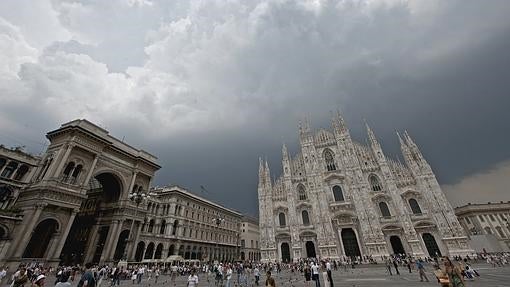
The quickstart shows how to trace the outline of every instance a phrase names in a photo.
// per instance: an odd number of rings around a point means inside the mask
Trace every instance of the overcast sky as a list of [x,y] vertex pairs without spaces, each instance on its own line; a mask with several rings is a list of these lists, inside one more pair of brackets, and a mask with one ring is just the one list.
[[39,1],[1,0],[0,8],[0,142],[9,145],[26,145],[29,152],[40,153],[46,146],[45,133],[74,118],[86,118],[108,129],[111,134],[158,156],[162,168],[157,174],[155,185],[178,184],[201,194],[199,186],[204,185],[209,192],[202,195],[236,209],[253,215],[257,213],[257,173],[259,156],[267,157],[274,177],[280,174],[281,144],[286,141],[292,153],[298,152],[297,125],[299,118],[309,115],[315,128],[329,126],[330,111],[341,109],[356,140],[365,141],[363,117],[371,124],[389,156],[396,157],[400,150],[394,131],[407,129],[420,146],[454,205],[470,202],[510,200],[510,16],[510,1],[428,0],[261,1],[249,0],[158,1],[154,0]]

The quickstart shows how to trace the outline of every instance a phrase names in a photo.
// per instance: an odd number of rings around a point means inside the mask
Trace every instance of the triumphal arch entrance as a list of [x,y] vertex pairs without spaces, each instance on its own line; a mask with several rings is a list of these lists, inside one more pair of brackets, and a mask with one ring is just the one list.
[[20,262],[40,262],[48,265],[69,264],[82,264],[87,262],[110,263],[122,259],[133,260],[135,255],[133,243],[139,235],[145,216],[144,209],[140,208],[135,212],[137,206],[129,200],[128,195],[134,188],[142,192],[148,190],[154,174],[160,167],[157,163],[157,158],[143,150],[137,149],[113,137],[105,130],[85,120],[74,120],[47,134],[50,144],[45,152],[30,184],[21,193],[15,206],[21,210],[24,219],[13,229],[11,245],[7,252],[7,263],[14,265]]

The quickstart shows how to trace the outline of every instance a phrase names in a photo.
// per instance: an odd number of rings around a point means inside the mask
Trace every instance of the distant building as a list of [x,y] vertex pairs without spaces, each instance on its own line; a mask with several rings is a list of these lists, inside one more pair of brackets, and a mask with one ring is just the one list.
[[240,244],[241,248],[240,259],[250,261],[256,261],[260,260],[260,255],[259,242],[260,238],[259,233],[259,225],[257,219],[246,216],[244,216],[241,221],[240,234]]
[[[150,188],[156,171],[160,169],[156,157],[145,151],[134,147],[110,135],[108,131],[86,120],[73,120],[46,134],[49,144],[42,157],[31,156],[18,148],[10,149],[0,146],[0,265],[7,265],[14,270],[20,262],[37,262],[50,266],[61,264],[83,264],[89,262],[103,264],[111,264],[123,259],[129,262],[163,261],[173,254],[191,260],[210,260],[231,261],[239,259],[239,231],[242,214],[195,195],[178,186]],[[136,192],[146,198],[138,202],[131,200]]]
[[489,202],[486,204],[469,204],[455,208],[455,212],[462,226],[470,239],[471,245],[477,252],[493,252],[510,251],[510,202],[493,203]]
[[433,171],[416,144],[406,132],[402,138],[398,135],[404,160],[404,164],[386,156],[373,131],[367,126],[368,139],[366,145],[353,140],[343,119],[338,113],[332,120],[332,130],[321,129],[313,133],[308,122],[299,127],[300,151],[294,156],[289,155],[285,144],[282,149],[282,175],[274,181],[270,174],[268,163],[260,161],[258,190],[261,246],[262,261],[292,261],[307,257],[336,258],[371,256],[378,260],[392,254],[411,254],[415,256],[464,255],[472,252],[468,240],[439,184]]

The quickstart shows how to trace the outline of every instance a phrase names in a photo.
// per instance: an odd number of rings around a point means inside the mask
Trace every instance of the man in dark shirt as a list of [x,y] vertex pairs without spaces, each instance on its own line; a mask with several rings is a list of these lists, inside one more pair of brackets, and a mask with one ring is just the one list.
[[77,287],[94,287],[96,286],[96,282],[93,274],[91,269],[93,265],[91,263],[87,263],[85,266],[86,269],[79,282]]

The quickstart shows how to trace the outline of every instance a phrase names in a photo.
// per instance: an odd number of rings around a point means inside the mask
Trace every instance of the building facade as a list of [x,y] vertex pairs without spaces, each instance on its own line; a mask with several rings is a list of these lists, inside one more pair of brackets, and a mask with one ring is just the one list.
[[[86,120],[76,120],[64,124],[46,135],[50,145],[41,157],[33,157],[17,149],[0,148],[0,263],[15,268],[21,262],[37,262],[52,266],[60,264],[114,263],[122,259],[132,262],[165,258],[169,255],[180,255],[184,258],[208,260],[217,259],[225,260],[234,258],[238,253],[238,242],[240,214],[194,195],[180,187],[150,188],[155,172],[160,169],[156,157],[140,149],[135,148],[112,136],[105,130]],[[137,203],[129,197],[134,193],[153,195],[147,199]],[[211,218],[222,219],[218,224],[212,223]]]
[[178,255],[187,260],[214,261],[230,261],[239,259],[240,234],[239,230],[242,214],[193,194],[180,186],[157,187],[151,190],[151,197],[146,204],[146,216],[140,230],[140,236],[138,240],[134,261],[139,262],[164,259],[172,255]]
[[461,225],[470,239],[471,245],[477,252],[495,252],[510,251],[510,202],[505,202],[493,203],[489,202],[486,204],[469,204],[455,208],[455,212]]
[[459,255],[471,253],[465,233],[440,187],[433,171],[412,139],[406,132],[403,138],[399,137],[404,163],[389,159],[384,153],[373,131],[367,125],[368,145],[361,144],[352,139],[341,115],[337,113],[332,120],[332,131],[322,129],[313,134],[307,121],[299,126],[300,153],[290,158],[285,144],[282,149],[283,174],[276,181],[271,180],[270,170],[267,162],[259,161],[259,182],[258,187],[261,253],[262,261],[290,261],[305,257],[339,258],[346,257],[372,256],[376,260],[385,256],[404,253],[416,256]]
[[241,248],[240,259],[248,261],[260,261],[260,250],[259,245],[260,237],[258,220],[244,215],[241,222],[240,235],[241,240],[240,242]]

